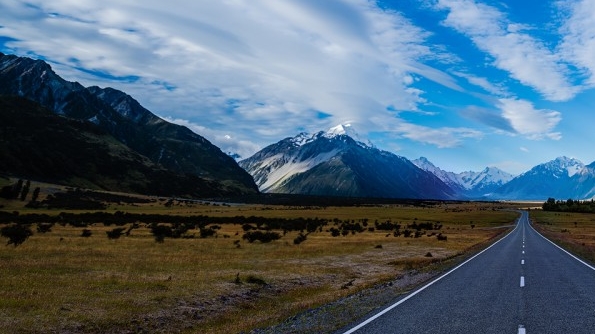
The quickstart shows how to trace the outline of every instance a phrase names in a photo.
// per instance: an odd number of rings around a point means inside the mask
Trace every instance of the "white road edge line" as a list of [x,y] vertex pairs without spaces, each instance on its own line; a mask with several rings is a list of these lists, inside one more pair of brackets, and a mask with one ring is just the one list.
[[374,315],[364,321],[351,329],[342,334],[351,334],[365,326],[388,312],[424,290],[439,281],[464,265],[480,255],[500,242],[505,239],[517,229],[520,224],[520,219],[523,217],[521,212],[521,217],[518,219],[517,224],[514,229],[505,236],[500,239],[488,247],[467,260],[451,270],[434,280],[415,291],[411,293],[406,297],[391,305]]
[[530,225],[533,230],[540,236],[567,254],[573,258],[586,266],[591,269],[595,271],[595,267],[594,267],[580,259],[561,247],[555,243],[544,236],[540,233],[534,228]]
[[524,276],[521,276],[520,279],[520,287],[524,287],[525,285],[525,281]]

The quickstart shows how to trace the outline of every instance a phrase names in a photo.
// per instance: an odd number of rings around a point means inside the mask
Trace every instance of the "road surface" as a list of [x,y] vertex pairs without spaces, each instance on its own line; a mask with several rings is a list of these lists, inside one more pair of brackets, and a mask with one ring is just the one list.
[[515,333],[521,334],[546,333],[595,333],[595,269],[570,255],[537,233],[528,223],[528,213],[523,210],[514,230],[498,242],[453,270],[417,290],[405,295],[377,313],[350,326],[339,332],[344,334],[357,333]]

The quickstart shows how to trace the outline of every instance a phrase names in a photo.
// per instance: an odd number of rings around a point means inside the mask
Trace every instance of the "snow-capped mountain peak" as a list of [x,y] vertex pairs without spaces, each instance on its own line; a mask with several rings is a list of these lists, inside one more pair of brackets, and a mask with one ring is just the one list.
[[292,138],[290,138],[290,141],[296,146],[302,146],[314,140],[313,136],[305,132],[301,132],[303,133],[300,133],[296,136]]
[[238,163],[250,173],[261,191],[266,192],[295,193],[327,196],[417,198],[426,197],[440,199],[453,199],[454,191],[432,174],[416,167],[406,158],[369,146],[356,139],[357,135],[349,125],[344,124],[325,131],[321,131],[312,136],[301,134],[292,138],[286,138],[279,142],[268,146],[251,157]]
[[581,172],[585,167],[583,163],[577,159],[573,158],[569,158],[565,156],[562,156],[543,164],[536,166],[532,169],[525,173],[529,175],[540,174],[552,175],[557,178],[571,178],[576,174]]
[[560,167],[567,172],[568,176],[571,177],[578,173],[583,169],[585,168],[585,165],[580,161],[574,158],[569,158],[564,156],[556,159],[554,161],[559,164]]
[[371,141],[359,135],[359,134],[350,123],[343,123],[345,124],[340,124],[336,126],[332,127],[323,133],[318,133],[322,135],[322,136],[330,139],[339,137],[340,136],[347,136],[354,140],[361,146],[365,148],[368,147],[374,147]]
[[496,167],[486,167],[484,170],[476,175],[472,182],[473,185],[476,185],[480,183],[487,184],[493,184],[502,185],[506,183],[512,179],[513,175],[505,172]]
[[456,189],[466,196],[472,197],[481,197],[489,193],[512,179],[513,175],[507,173],[495,167],[486,167],[482,172],[475,172],[471,171],[459,173],[449,172],[443,170],[436,166],[424,157],[419,157],[421,158],[411,161],[417,166],[422,169],[432,173],[452,188]]
[[348,133],[353,131],[351,124],[340,124],[338,125],[330,128],[325,134],[325,136],[330,137],[334,137],[340,135],[348,135]]

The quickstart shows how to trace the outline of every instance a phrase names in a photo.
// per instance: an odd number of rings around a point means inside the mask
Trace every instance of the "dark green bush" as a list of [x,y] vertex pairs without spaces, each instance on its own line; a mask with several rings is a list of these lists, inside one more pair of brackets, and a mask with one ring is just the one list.
[[267,243],[281,238],[280,234],[276,232],[265,231],[265,232],[256,230],[258,231],[250,231],[245,233],[242,238],[246,240],[250,243],[252,243],[255,241],[259,241],[263,243]]
[[11,225],[5,226],[0,230],[1,235],[9,239],[7,245],[13,244],[15,247],[21,244],[26,241],[29,236],[33,235],[33,233],[29,227],[29,226],[18,224]]

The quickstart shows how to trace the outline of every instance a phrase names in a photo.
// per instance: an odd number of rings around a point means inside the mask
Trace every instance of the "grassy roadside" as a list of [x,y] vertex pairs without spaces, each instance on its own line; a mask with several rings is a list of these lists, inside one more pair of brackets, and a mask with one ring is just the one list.
[[[393,205],[357,207],[307,207],[215,204],[178,202],[167,208],[161,200],[143,204],[110,204],[105,212],[155,213],[184,216],[234,217],[238,216],[323,218],[340,221],[369,221],[366,231],[333,237],[328,229],[339,226],[332,222],[321,230],[309,234],[303,243],[294,244],[298,231],[287,232],[278,240],[269,243],[249,242],[241,238],[244,232],[240,224],[222,224],[214,237],[167,239],[162,243],[156,242],[148,226],[142,224],[129,235],[112,241],[105,234],[114,227],[96,223],[86,227],[93,234],[89,238],[80,237],[82,228],[57,224],[47,233],[36,233],[19,247],[0,245],[0,327],[18,332],[174,332],[235,333],[273,325],[302,312],[416,272],[433,272],[452,263],[447,260],[493,238],[516,218],[517,213],[497,210],[502,206],[488,203],[441,203],[428,207]],[[370,230],[375,221],[383,222],[388,220],[403,225],[426,222],[442,224],[439,231],[429,230],[417,238],[400,236],[376,229]],[[3,211],[40,212],[24,208],[22,203],[5,200]],[[447,240],[437,240],[436,232],[448,236]],[[46,210],[45,213],[56,215],[60,210]],[[189,235],[198,236],[199,230],[189,230]]]
[[533,227],[545,236],[567,250],[581,258],[591,263],[595,263],[595,214],[584,213],[551,212],[539,210],[530,210],[530,217]]

